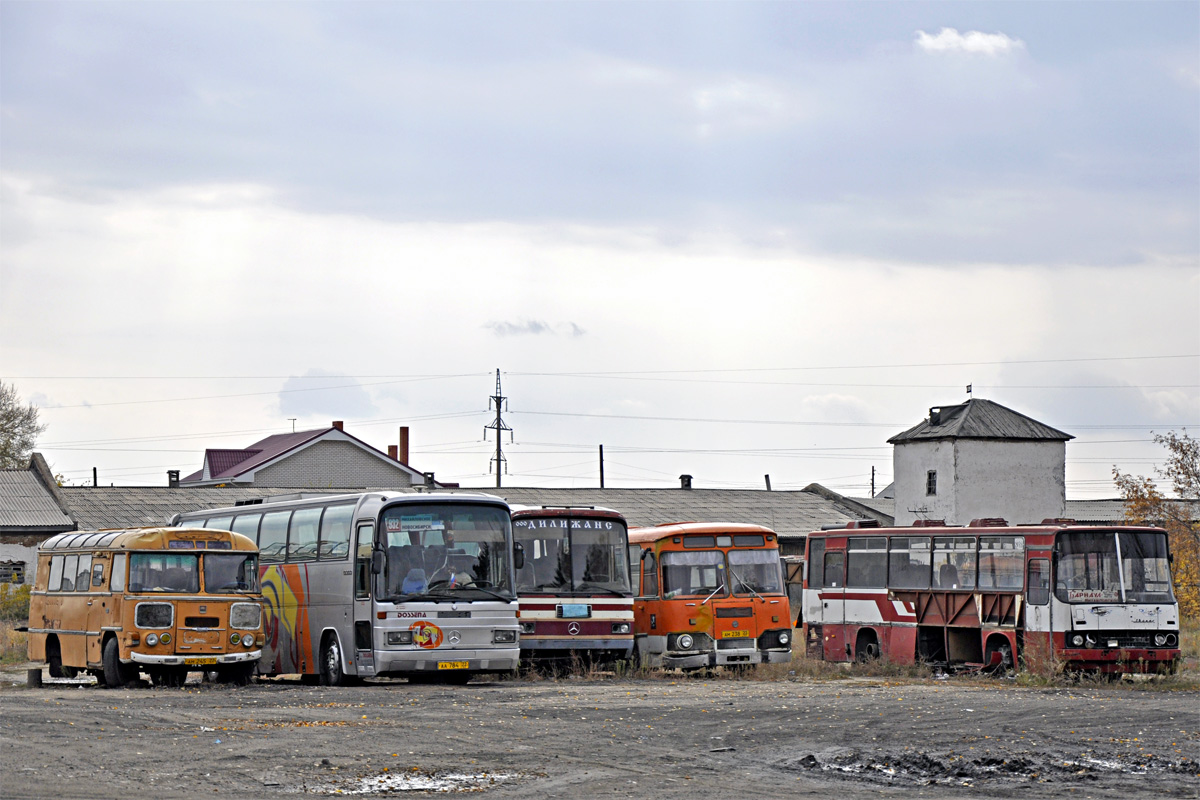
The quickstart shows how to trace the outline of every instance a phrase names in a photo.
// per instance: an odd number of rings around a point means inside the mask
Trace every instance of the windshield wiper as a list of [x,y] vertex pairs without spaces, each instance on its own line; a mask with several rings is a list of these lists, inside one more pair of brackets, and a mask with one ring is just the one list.
[[731,569],[731,571],[735,578],[741,586],[747,590],[753,595],[765,601],[765,598],[760,594],[740,575],[736,571]]
[[583,592],[596,591],[603,591],[619,597],[626,597],[628,593],[608,587],[594,584],[585,584],[580,585],[575,591]]
[[724,584],[721,584],[707,597],[702,601],[700,605],[704,605],[708,603],[717,593],[725,589]]

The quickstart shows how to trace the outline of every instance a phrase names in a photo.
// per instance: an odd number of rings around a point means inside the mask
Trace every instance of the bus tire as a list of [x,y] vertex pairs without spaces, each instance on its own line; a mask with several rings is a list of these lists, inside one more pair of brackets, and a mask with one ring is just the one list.
[[51,637],[46,644],[46,659],[49,669],[49,675],[53,678],[73,678],[77,676],[77,669],[74,667],[67,667],[62,664],[61,651],[60,644],[57,637]]
[[104,643],[102,654],[102,668],[103,682],[108,688],[120,688],[131,682],[135,676],[131,668],[121,663],[119,659],[119,645],[115,636],[110,636]]
[[860,632],[856,642],[854,658],[856,663],[864,664],[878,660],[881,654],[880,647],[876,636],[873,630],[865,630]]
[[251,683],[254,674],[255,666],[254,662],[229,666],[222,668],[217,671],[217,680],[222,683],[238,686],[245,686]]
[[321,685],[330,686],[346,686],[351,685],[355,682],[345,674],[342,665],[342,654],[340,644],[335,634],[329,634],[322,645],[320,667]]

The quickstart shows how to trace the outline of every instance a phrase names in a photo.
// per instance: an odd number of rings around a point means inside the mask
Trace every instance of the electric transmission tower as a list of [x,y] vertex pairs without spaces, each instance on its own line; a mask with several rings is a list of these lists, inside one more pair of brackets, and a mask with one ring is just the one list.
[[489,411],[493,404],[496,411],[496,417],[494,422],[485,427],[485,438],[487,430],[495,430],[496,442],[496,452],[490,463],[495,467],[496,481],[496,488],[501,488],[501,477],[502,471],[507,471],[507,463],[502,451],[501,440],[502,431],[510,431],[510,444],[512,440],[512,429],[503,420],[501,416],[502,409],[507,411],[506,397],[502,396],[500,370],[496,369],[496,388],[495,395],[490,398]]

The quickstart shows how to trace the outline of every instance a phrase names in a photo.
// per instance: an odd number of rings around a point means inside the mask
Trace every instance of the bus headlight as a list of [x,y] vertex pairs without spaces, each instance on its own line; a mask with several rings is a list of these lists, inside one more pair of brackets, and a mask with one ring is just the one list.
[[1167,636],[1167,646],[1175,646],[1178,640],[1175,634],[1169,633]]
[[1070,642],[1072,646],[1077,647],[1082,647],[1084,643],[1084,638],[1082,634],[1075,633],[1070,638]]
[[781,646],[789,644],[791,638],[789,633],[785,631],[781,631],[778,635],[778,641]]
[[1154,636],[1154,642],[1156,646],[1161,647],[1165,646],[1167,642],[1167,635],[1159,633]]
[[165,645],[171,642],[172,638],[170,633],[163,633],[160,637],[160,642]]
[[523,621],[520,623],[521,627],[521,633],[531,635],[535,633],[536,627],[536,623],[529,621]]
[[694,644],[693,637],[689,634],[686,633],[679,636],[677,640],[677,645],[680,650],[689,650],[693,648]]
[[254,638],[253,634],[246,633],[241,636],[241,643],[243,647],[249,648],[254,645]]
[[386,635],[386,643],[391,646],[406,645],[411,645],[413,642],[413,632],[410,630],[403,630],[399,631],[388,631]]
[[159,638],[157,634],[153,633],[146,634],[145,641],[146,645],[152,647],[158,644]]
[[238,633],[234,632],[230,634],[230,643],[235,645],[238,644],[241,639],[241,637]]
[[506,643],[511,644],[517,642],[517,631],[513,630],[493,630],[493,643]]
[[627,622],[618,622],[612,624],[612,634],[628,634],[632,632],[631,624]]

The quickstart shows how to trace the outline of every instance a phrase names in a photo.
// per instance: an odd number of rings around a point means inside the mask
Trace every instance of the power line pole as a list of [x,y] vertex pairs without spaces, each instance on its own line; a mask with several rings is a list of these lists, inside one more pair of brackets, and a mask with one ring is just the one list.
[[502,395],[501,386],[500,370],[496,369],[496,394],[490,398],[490,406],[495,405],[496,419],[492,424],[485,426],[485,430],[496,430],[496,453],[491,462],[495,465],[496,477],[496,488],[501,488],[501,478],[502,466],[506,469],[506,460],[502,452],[501,441],[501,431],[510,431],[510,440],[512,429],[503,420],[501,416],[502,409],[506,407],[506,398]]

